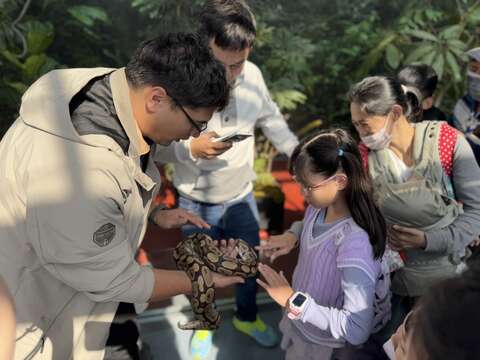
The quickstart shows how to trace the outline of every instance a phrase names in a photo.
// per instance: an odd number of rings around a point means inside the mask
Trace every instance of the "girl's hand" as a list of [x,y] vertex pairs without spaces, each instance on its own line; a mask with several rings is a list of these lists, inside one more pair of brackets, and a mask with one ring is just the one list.
[[285,277],[282,270],[278,273],[270,267],[259,262],[258,269],[264,278],[266,283],[259,279],[256,280],[259,285],[265,289],[273,300],[277,302],[280,306],[285,307],[288,305],[288,299],[293,295],[294,291],[291,287],[288,281]]
[[229,257],[236,258],[238,254],[238,252],[236,248],[237,244],[236,240],[232,238],[230,238],[227,243],[227,240],[223,239],[219,241],[218,240],[214,240],[214,245],[219,248],[219,249],[222,253],[223,254]]
[[296,236],[290,232],[286,232],[281,235],[271,236],[266,242],[266,244],[260,246],[256,246],[255,249],[259,251],[260,255],[270,259],[272,263],[277,257],[288,254],[295,246],[297,241]]
[[426,245],[426,239],[425,234],[423,231],[413,228],[409,228],[397,225],[393,225],[388,231],[388,243],[392,249],[396,251],[400,251],[408,249],[425,249]]

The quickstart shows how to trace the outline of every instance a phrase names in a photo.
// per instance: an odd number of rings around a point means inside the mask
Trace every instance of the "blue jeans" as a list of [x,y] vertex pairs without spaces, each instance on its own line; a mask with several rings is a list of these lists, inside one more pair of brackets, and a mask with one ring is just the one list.
[[[259,234],[258,211],[256,203],[252,193],[237,201],[218,204],[202,203],[180,196],[179,201],[179,207],[183,208],[203,218],[207,223],[211,225],[211,229],[200,229],[191,225],[186,225],[181,228],[184,237],[196,232],[200,232],[205,233],[217,240],[221,239],[238,238],[242,239],[248,243],[252,247],[259,245]],[[236,315],[239,320],[246,321],[255,321],[257,313],[256,296],[257,289],[256,278],[247,278],[245,283],[236,285],[236,304],[237,308]]]

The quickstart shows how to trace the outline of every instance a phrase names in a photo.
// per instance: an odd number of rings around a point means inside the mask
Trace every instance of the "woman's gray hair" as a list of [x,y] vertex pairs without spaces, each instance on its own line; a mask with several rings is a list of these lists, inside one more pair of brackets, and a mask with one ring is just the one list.
[[379,76],[372,76],[364,79],[358,83],[352,86],[348,94],[348,98],[351,103],[355,103],[360,106],[360,109],[369,115],[377,115],[384,116],[388,114],[394,105],[400,105],[407,119],[412,122],[417,122],[422,113],[420,92],[416,88],[410,87],[403,87],[397,79],[391,77]]

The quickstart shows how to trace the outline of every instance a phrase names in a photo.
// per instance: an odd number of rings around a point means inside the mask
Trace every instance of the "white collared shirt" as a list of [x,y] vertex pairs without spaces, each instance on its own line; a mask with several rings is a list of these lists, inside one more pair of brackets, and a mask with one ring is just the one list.
[[[235,200],[248,194],[253,188],[252,182],[255,178],[253,167],[255,152],[254,136],[233,144],[232,148],[214,159],[196,159],[192,157],[190,150],[190,143],[191,139],[174,143],[165,148],[158,145],[155,160],[163,163],[174,162],[175,166],[174,185],[182,195],[197,201],[212,203],[221,203]],[[297,137],[292,133],[274,101],[271,98],[260,69],[254,64],[247,61],[241,74],[238,78],[232,91],[231,99],[227,107],[223,111],[214,113],[205,132],[214,131],[220,136],[234,133],[249,134],[254,135],[255,127],[260,127],[266,136],[280,152],[290,155],[298,143]]]

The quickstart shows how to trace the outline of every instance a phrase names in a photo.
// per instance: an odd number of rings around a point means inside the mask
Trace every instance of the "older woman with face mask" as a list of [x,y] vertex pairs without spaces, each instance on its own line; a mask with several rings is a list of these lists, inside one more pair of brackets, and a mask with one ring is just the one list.
[[424,294],[428,288],[442,280],[455,276],[457,267],[465,253],[465,248],[480,232],[480,172],[470,147],[463,136],[443,122],[426,121],[414,124],[409,121],[417,115],[419,106],[416,89],[403,87],[396,78],[376,76],[366,78],[352,87],[349,94],[352,123],[360,136],[365,160],[374,183],[376,200],[389,225],[388,244],[394,250],[405,253],[405,266],[395,272],[392,281],[392,320],[385,332],[391,334],[399,325],[418,297]]

